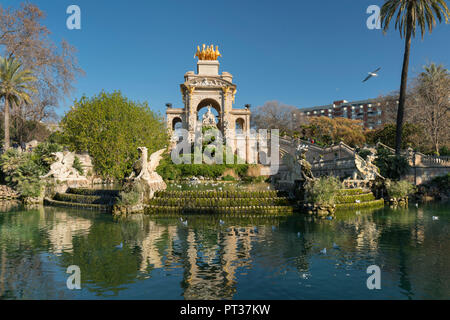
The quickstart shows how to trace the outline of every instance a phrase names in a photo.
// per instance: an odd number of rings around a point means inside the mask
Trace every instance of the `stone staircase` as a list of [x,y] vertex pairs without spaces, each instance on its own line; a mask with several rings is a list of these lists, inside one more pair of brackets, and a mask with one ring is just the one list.
[[384,199],[375,199],[375,197],[371,191],[367,191],[360,188],[356,188],[352,189],[345,189],[340,191],[339,195],[335,198],[336,204],[336,210],[345,209],[357,209],[361,208],[382,207],[384,206]]
[[70,188],[64,193],[56,193],[52,199],[47,198],[44,200],[44,204],[53,206],[68,207],[91,210],[96,210],[106,212],[111,212],[114,204],[119,194],[118,190],[93,189],[77,188]]
[[186,214],[224,214],[228,215],[241,214],[270,215],[275,215],[279,216],[283,215],[292,214],[295,202],[290,199],[287,194],[277,191],[216,191],[212,190],[210,191],[164,191],[156,192],[154,197],[150,202],[146,209],[146,213],[151,214],[169,213]]

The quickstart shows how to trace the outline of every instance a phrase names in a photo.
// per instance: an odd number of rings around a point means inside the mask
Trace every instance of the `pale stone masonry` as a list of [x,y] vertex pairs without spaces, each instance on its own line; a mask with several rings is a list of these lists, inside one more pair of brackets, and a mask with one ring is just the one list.
[[[173,108],[170,104],[166,111],[167,127],[172,137],[176,127],[180,123],[182,128],[189,131],[189,138],[191,142],[194,141],[196,127],[197,128],[202,125],[202,121],[198,119],[198,112],[203,108],[209,106],[217,111],[218,115],[217,127],[222,133],[224,138],[232,147],[234,154],[238,146],[244,144],[244,151],[240,156],[244,158],[247,162],[250,162],[250,144],[246,135],[250,129],[250,117],[251,113],[249,108],[237,109],[233,109],[237,87],[233,82],[233,76],[227,72],[218,73],[220,64],[217,60],[199,60],[197,63],[197,73],[190,71],[184,75],[184,82],[180,86],[184,107],[182,108]],[[241,139],[236,137],[236,129],[241,129],[244,134]]]

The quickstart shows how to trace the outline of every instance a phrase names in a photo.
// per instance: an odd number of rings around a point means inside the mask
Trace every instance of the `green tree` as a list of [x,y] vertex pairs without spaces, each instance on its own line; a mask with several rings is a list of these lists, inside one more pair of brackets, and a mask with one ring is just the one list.
[[168,145],[168,136],[163,119],[148,108],[148,104],[136,102],[127,99],[119,92],[107,93],[103,92],[91,98],[83,97],[75,103],[71,110],[66,114],[61,123],[65,143],[73,150],[80,152],[88,152],[93,158],[94,170],[104,178],[120,180],[130,174],[133,163],[138,159],[138,147],[147,147],[150,154]]
[[22,101],[27,103],[31,103],[30,92],[36,91],[32,84],[36,79],[32,76],[32,72],[30,70],[22,68],[22,64],[14,58],[8,58],[0,57],[0,99],[4,99],[4,149],[7,150],[10,146],[10,107],[18,107]]
[[[402,143],[401,148],[405,149],[409,147],[416,149],[425,151],[426,147],[424,144],[423,136],[424,132],[423,127],[418,124],[405,123],[405,124],[402,128]],[[374,130],[366,131],[366,137],[368,144],[375,144],[380,142],[392,148],[395,148],[396,136],[396,124],[387,124],[382,127]]]
[[381,22],[384,32],[386,32],[392,19],[396,14],[395,29],[399,30],[401,38],[405,37],[405,46],[402,71],[401,79],[399,103],[397,113],[396,142],[395,150],[398,156],[400,153],[402,142],[402,130],[406,97],[408,71],[411,42],[412,37],[415,37],[416,31],[416,25],[420,28],[422,40],[427,29],[431,33],[433,28],[436,24],[436,18],[440,23],[443,18],[447,24],[450,13],[445,0],[387,0],[381,10]]

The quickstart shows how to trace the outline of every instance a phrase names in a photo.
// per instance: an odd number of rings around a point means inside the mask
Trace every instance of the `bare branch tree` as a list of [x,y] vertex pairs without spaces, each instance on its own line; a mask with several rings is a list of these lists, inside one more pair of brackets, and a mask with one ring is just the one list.
[[14,57],[20,60],[26,68],[32,70],[37,79],[36,86],[38,93],[32,96],[32,104],[21,106],[23,110],[15,110],[29,119],[38,121],[47,120],[50,116],[54,116],[54,108],[58,107],[58,102],[73,91],[73,84],[77,76],[85,73],[79,66],[75,54],[77,50],[63,39],[59,47],[49,38],[50,32],[41,22],[46,17],[38,7],[33,4],[27,2],[21,4],[20,9],[4,8],[0,5],[0,54],[5,56]]

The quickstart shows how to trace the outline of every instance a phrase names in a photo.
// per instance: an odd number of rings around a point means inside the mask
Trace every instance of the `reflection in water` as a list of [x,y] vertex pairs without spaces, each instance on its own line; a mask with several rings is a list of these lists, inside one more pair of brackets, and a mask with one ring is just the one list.
[[[178,217],[156,218],[138,215],[123,221],[114,221],[109,215],[58,208],[16,209],[0,214],[0,297],[9,299],[122,298],[178,299],[223,299],[378,298],[420,299],[427,298],[450,298],[449,275],[450,259],[447,254],[450,248],[449,234],[450,220],[448,205],[432,205],[427,207],[402,210],[384,209],[373,211],[343,212],[333,221],[313,221],[310,217],[296,216],[277,218],[248,217],[232,218],[220,217],[226,221],[224,226],[219,224],[219,216],[187,216],[188,226],[181,224]],[[382,271],[382,291],[370,291],[365,287],[367,265],[378,264]],[[82,291],[70,291],[64,286],[68,275],[64,272],[69,265],[78,265],[82,272]],[[432,215],[440,215],[439,222],[431,220]],[[115,248],[121,242],[125,243],[122,249]],[[327,248],[327,254],[319,253],[323,248]]]

